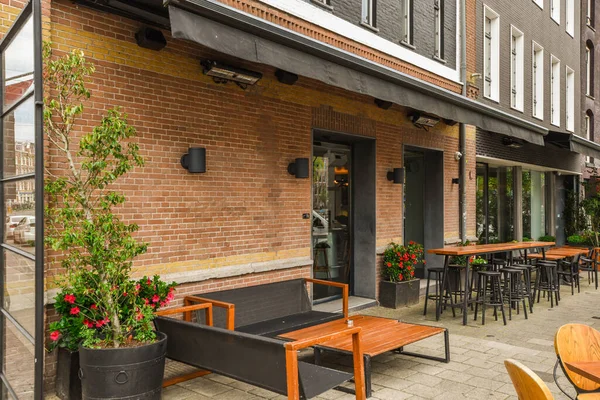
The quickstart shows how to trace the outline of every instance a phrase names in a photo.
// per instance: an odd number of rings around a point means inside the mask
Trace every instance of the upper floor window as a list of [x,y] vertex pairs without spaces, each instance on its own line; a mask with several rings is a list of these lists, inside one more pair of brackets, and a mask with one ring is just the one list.
[[586,0],[586,22],[588,26],[593,27],[594,27],[594,23],[595,5],[595,0]]
[[533,0],[533,2],[541,8],[543,9],[544,4],[544,0]]
[[[587,140],[594,141],[594,128],[593,124],[594,122],[594,118],[593,114],[591,110],[588,110],[585,115],[585,136]],[[592,162],[592,159],[588,156],[585,157],[587,163]]]
[[553,56],[551,56],[551,80],[550,84],[551,94],[550,96],[551,100],[551,124],[556,126],[560,126],[560,116],[561,112],[560,103],[560,93],[561,89],[560,80],[560,60]]
[[413,0],[404,0],[403,12],[404,32],[404,37],[402,41],[405,44],[414,45],[413,40]]
[[435,52],[434,57],[440,59],[444,59],[444,36],[443,32],[444,24],[444,0],[434,0],[434,4],[435,26],[434,25],[435,33]]
[[589,39],[586,43],[585,56],[586,81],[586,95],[593,97],[594,95],[594,47],[591,41]]
[[566,12],[566,32],[573,37],[574,37],[575,27],[575,17],[574,4],[574,0],[565,0]]
[[520,111],[523,111],[524,86],[524,39],[523,33],[511,25],[511,36],[512,40],[511,45],[511,107]]
[[484,96],[495,101],[499,101],[499,15],[485,5],[484,10],[484,53]]
[[544,86],[543,82],[544,70],[544,61],[543,48],[533,41],[532,52],[532,108],[534,117],[543,120],[544,106]]
[[575,72],[570,68],[566,66],[566,97],[565,101],[566,121],[566,130],[573,132],[575,123],[574,119],[575,107]]
[[362,11],[361,22],[366,25],[373,27],[376,27],[376,0],[362,0]]
[[561,0],[550,0],[550,5],[551,11],[550,9],[551,14],[551,18],[555,21],[560,24],[560,6]]

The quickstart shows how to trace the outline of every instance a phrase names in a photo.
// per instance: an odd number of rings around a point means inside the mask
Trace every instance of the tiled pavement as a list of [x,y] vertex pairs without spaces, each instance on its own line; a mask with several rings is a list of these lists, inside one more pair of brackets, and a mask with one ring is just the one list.
[[[552,375],[555,359],[552,337],[560,325],[570,322],[584,323],[600,328],[600,310],[600,293],[587,284],[586,278],[580,294],[571,295],[567,287],[562,288],[562,300],[559,306],[552,309],[545,301],[535,305],[534,312],[526,321],[523,315],[513,315],[513,319],[504,327],[501,321],[494,321],[491,312],[487,314],[485,326],[473,321],[471,311],[468,326],[461,326],[462,319],[459,314],[453,319],[449,310],[442,315],[441,321],[436,322],[434,313],[424,317],[422,313],[422,300],[419,305],[399,310],[393,310],[376,307],[361,311],[360,313],[396,318],[406,322],[423,323],[447,327],[450,332],[451,360],[449,364],[389,353],[373,359],[373,400],[432,399],[516,399],[515,393],[503,365],[505,358],[517,359],[535,371],[548,384],[556,399],[567,399],[554,383]],[[285,398],[268,391],[218,375],[213,374],[166,388],[163,393],[163,399],[170,400],[196,399],[233,400],[240,399]],[[443,342],[440,335],[407,347],[406,351],[443,355]],[[332,389],[318,398],[348,400],[355,397]],[[574,393],[559,368],[560,381],[569,393]],[[330,358],[330,361],[347,365],[350,360]]]

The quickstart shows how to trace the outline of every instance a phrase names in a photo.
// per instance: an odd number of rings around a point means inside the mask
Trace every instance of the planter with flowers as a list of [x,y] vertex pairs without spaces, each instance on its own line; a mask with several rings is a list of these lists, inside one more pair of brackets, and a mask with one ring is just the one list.
[[52,151],[64,156],[65,169],[48,170],[44,189],[47,196],[45,241],[66,272],[55,281],[59,289],[55,305],[59,320],[50,324],[51,348],[59,347],[72,352],[79,351],[79,377],[81,381],[83,399],[122,398],[160,399],[166,348],[166,336],[154,330],[152,319],[157,308],[167,305],[174,297],[174,284],[163,283],[158,276],[133,281],[131,274],[133,259],[147,251],[147,245],[136,240],[133,235],[138,225],[124,223],[113,209],[122,207],[126,197],[112,189],[112,185],[135,167],[144,165],[137,144],[132,140],[136,130],[128,124],[126,116],[117,109],[109,110],[98,126],[86,133],[77,123],[84,110],[83,102],[91,96],[85,85],[95,68],[84,59],[82,51],[74,51],[59,58],[52,58],[50,44],[44,44],[45,91],[44,110],[45,131]]
[[383,256],[383,260],[382,273],[384,280],[380,282],[379,301],[382,306],[392,308],[397,308],[419,303],[420,280],[415,277],[415,268],[420,264],[425,264],[423,246],[412,241],[405,246],[394,243],[390,243]]

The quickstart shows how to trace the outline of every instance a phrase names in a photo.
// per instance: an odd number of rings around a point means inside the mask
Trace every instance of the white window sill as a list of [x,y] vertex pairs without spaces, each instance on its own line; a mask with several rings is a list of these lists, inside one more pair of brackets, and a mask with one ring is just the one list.
[[310,0],[311,3],[320,7],[324,9],[329,11],[333,11],[333,6],[330,5],[318,0]]
[[433,55],[432,57],[434,60],[443,64],[445,64],[448,62],[445,59],[441,58],[436,55]]
[[524,109],[523,108],[519,108],[512,106],[511,105],[511,109],[514,111],[521,112],[519,113],[524,113]]
[[560,128],[560,122],[556,123],[555,122],[551,122],[551,125],[554,126],[558,128]]
[[532,0],[536,6],[538,6],[542,11],[543,9],[543,2],[541,6],[537,1],[533,0]]
[[379,29],[369,24],[362,21],[360,23],[361,26],[370,30],[376,33],[380,32],[379,31]]
[[551,20],[555,22],[559,27],[560,25],[560,20],[556,20],[555,18],[551,17]]
[[535,115],[532,115],[533,118],[538,120],[540,121],[544,121],[544,118],[543,117],[539,117]]
[[484,97],[485,99],[493,102],[499,104],[499,99],[484,95]]
[[412,49],[410,50],[415,50],[416,48],[417,47],[410,43],[405,41],[406,40],[402,40],[401,39],[400,44],[406,47]]

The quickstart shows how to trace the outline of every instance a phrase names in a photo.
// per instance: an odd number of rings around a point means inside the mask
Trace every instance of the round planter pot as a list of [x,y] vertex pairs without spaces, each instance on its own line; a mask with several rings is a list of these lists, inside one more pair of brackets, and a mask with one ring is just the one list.
[[160,400],[164,370],[167,338],[165,334],[157,332],[157,342],[137,347],[130,347],[114,349],[91,349],[80,346],[80,369],[79,374],[82,384],[83,400],[108,399],[141,399],[148,400],[153,399]]

